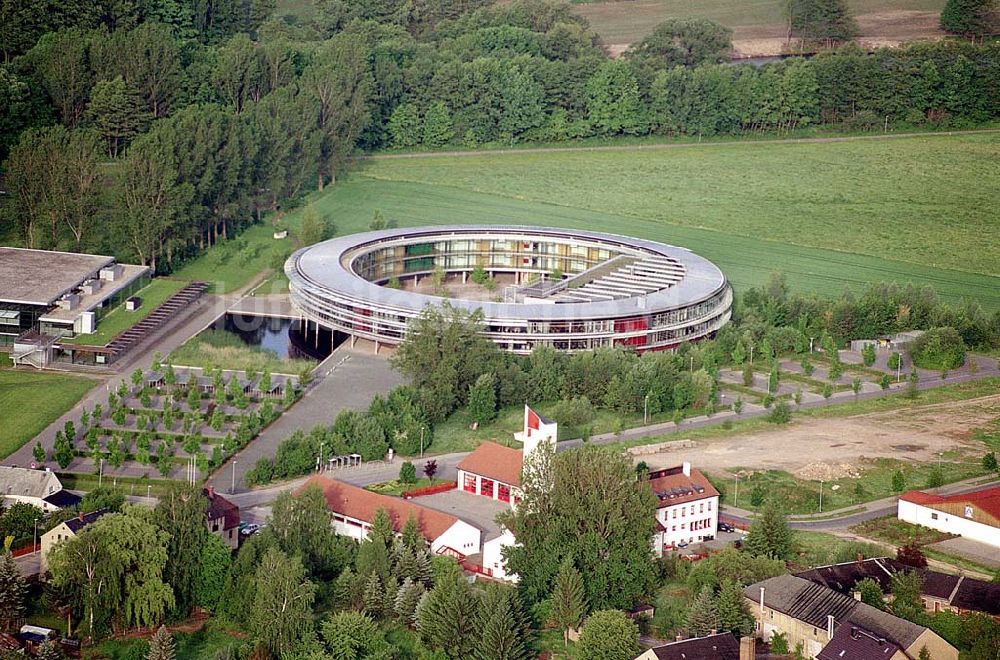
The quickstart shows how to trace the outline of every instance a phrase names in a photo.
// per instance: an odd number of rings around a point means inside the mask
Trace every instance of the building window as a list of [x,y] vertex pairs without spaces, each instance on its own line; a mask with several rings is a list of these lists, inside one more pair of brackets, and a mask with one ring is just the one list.
[[712,509],[712,503],[710,500],[708,503],[708,511],[711,511]]
[[699,513],[703,513],[704,511],[704,503],[701,503],[699,506]]
[[931,516],[930,516],[932,520],[937,520],[938,518],[938,514],[936,513],[931,513]]

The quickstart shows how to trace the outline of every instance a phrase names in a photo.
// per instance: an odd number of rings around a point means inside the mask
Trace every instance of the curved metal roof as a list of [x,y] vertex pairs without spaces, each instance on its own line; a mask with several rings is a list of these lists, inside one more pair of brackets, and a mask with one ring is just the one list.
[[[469,311],[480,309],[488,319],[549,319],[618,317],[685,307],[708,299],[726,286],[726,278],[719,268],[706,259],[684,248],[647,240],[612,234],[582,230],[512,225],[444,225],[440,226],[388,229],[339,237],[299,249],[286,262],[285,271],[294,286],[333,291],[343,296],[397,310],[418,313],[428,305],[438,306],[446,302],[454,307]],[[504,303],[446,298],[384,287],[364,279],[344,264],[346,254],[369,245],[375,249],[380,242],[403,239],[441,240],[484,234],[512,239],[543,240],[547,238],[568,241],[583,239],[607,244],[609,248],[621,247],[661,255],[679,262],[686,270],[682,279],[674,285],[643,296],[609,301],[550,304],[544,303]]]

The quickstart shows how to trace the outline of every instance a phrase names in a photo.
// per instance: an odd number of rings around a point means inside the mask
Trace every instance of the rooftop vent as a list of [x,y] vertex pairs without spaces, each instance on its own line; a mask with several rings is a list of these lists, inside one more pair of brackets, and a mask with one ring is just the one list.
[[96,293],[101,289],[102,283],[100,279],[92,279],[83,283],[81,288],[84,294],[88,295],[92,295]]
[[116,281],[123,275],[123,267],[119,264],[116,263],[101,269],[99,276],[101,280],[110,281]]
[[58,300],[57,305],[60,308],[64,310],[72,310],[76,308],[79,302],[79,296],[75,294],[69,293]]

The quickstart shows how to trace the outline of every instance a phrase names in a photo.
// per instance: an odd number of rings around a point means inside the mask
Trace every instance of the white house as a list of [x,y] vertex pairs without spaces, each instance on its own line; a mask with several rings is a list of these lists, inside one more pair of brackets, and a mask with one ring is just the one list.
[[383,509],[388,513],[395,531],[399,533],[408,518],[414,516],[421,532],[430,545],[432,553],[452,556],[460,560],[482,551],[482,531],[452,515],[415,504],[411,501],[375,493],[322,475],[318,475],[311,478],[302,489],[316,484],[323,492],[329,509],[332,513],[334,530],[339,534],[351,537],[359,541],[367,537],[377,511]]
[[960,495],[942,496],[913,490],[898,497],[897,516],[900,520],[968,538],[1000,549],[1000,486]]
[[522,443],[523,451],[487,441],[481,444],[457,465],[457,486],[459,490],[517,505],[521,499],[521,474],[524,457],[528,456],[544,443],[556,444],[558,431],[557,423],[542,416],[525,405],[522,431],[513,435]]
[[41,536],[41,557],[40,562],[42,574],[46,571],[48,566],[48,556],[54,546],[64,540],[76,536],[79,531],[108,512],[105,508],[89,513],[82,513],[61,523]]
[[503,529],[499,535],[489,538],[484,542],[482,552],[482,563],[483,573],[489,577],[513,582],[517,582],[517,574],[507,572],[502,553],[504,547],[515,545],[517,540],[509,530]]
[[22,502],[41,508],[46,514],[65,507],[74,506],[80,502],[81,497],[64,490],[57,476],[52,471],[4,466],[0,466],[0,506],[9,507],[16,502]]
[[653,541],[656,554],[661,557],[664,549],[674,548],[680,543],[693,543],[705,540],[706,536],[716,536],[718,520],[719,493],[699,470],[692,468],[690,463],[685,462],[680,466],[651,471],[647,480],[657,500],[657,529]]

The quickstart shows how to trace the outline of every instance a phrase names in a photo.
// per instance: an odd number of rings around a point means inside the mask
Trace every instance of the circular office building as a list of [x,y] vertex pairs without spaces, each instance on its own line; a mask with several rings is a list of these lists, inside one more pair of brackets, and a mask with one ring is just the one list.
[[639,351],[669,349],[681,343],[711,336],[731,318],[732,292],[723,273],[713,263],[683,248],[629,237],[587,231],[520,226],[464,225],[383,230],[336,238],[297,250],[285,264],[292,302],[307,323],[375,343],[375,347],[398,345],[406,335],[408,323],[427,307],[444,303],[469,311],[482,310],[485,334],[504,350],[525,354],[541,344],[562,351],[586,350],[606,346],[629,346]]

